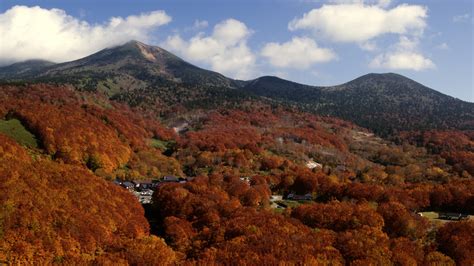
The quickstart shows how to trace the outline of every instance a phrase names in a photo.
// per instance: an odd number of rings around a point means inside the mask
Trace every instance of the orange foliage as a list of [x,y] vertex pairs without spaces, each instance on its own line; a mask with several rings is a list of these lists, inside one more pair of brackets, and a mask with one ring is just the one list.
[[[88,263],[102,256],[115,256],[127,260],[133,251],[109,251],[109,247],[142,245],[141,250],[148,246],[133,241],[147,237],[149,228],[142,208],[130,193],[92,174],[87,170],[80,167],[58,163],[42,157],[30,158],[26,151],[12,140],[0,134],[0,249],[3,255],[3,260],[21,264],[50,264],[54,261],[61,261],[71,263]],[[173,252],[163,244],[149,246],[149,251],[158,248],[155,252],[164,252],[172,260]]]
[[356,204],[345,202],[338,202],[334,201],[327,204],[320,204],[318,203],[301,205],[292,211],[291,216],[298,219],[310,227],[330,229],[336,231],[343,231],[351,229],[356,229],[367,226],[381,229],[384,224],[384,220],[372,207],[365,203],[363,204]]
[[448,163],[454,166],[456,170],[462,172],[463,170],[467,171],[470,175],[474,175],[474,131],[439,131],[431,130],[433,131],[417,132],[404,132],[400,134],[401,138],[425,147],[433,153],[439,154],[446,159]]
[[379,229],[372,227],[364,226],[359,229],[345,231],[338,234],[336,247],[341,253],[348,263],[359,265],[389,265],[392,252],[390,251],[389,240],[388,236]]
[[[357,127],[344,121],[261,105],[247,106],[241,110],[220,110],[201,113],[189,122],[191,130],[178,136],[155,120],[157,113],[134,109],[96,94],[74,91],[71,87],[37,84],[20,87],[0,86],[0,118],[16,117],[41,140],[42,147],[36,150],[27,150],[0,133],[0,259],[16,264],[117,264],[150,265],[184,263],[205,265],[222,264],[285,264],[378,265],[453,264],[449,254],[460,265],[473,265],[473,222],[448,223],[438,230],[437,238],[440,254],[431,238],[429,222],[415,213],[420,210],[474,211],[474,182],[470,177],[472,166],[473,132],[435,131],[402,135],[446,159],[457,172],[453,171],[439,156],[428,155],[425,149],[406,145],[400,146],[384,143]],[[158,237],[149,235],[149,226],[144,216],[144,210],[130,193],[99,178],[98,174],[126,179],[158,177],[165,175],[191,176],[195,179],[184,184],[162,183],[154,194],[148,217],[158,226],[154,229],[168,244]],[[269,199],[272,193],[286,195],[311,193],[316,201],[285,210],[282,214],[271,211]],[[165,152],[151,146],[150,138],[173,140]],[[325,165],[309,170],[306,164],[312,159]]]
[[407,210],[405,206],[400,203],[396,202],[388,202],[380,205],[377,210],[383,217],[385,221],[384,231],[385,231],[392,237],[404,237],[408,238],[412,240],[421,239],[426,236],[429,226],[429,222],[427,219]]
[[474,221],[470,220],[470,221],[453,222],[445,224],[443,227],[441,227],[437,233],[437,242],[438,242],[440,251],[448,255],[454,259],[460,265],[474,265]]
[[132,150],[143,149],[148,145],[148,139],[152,137],[167,139],[174,137],[171,130],[166,129],[153,119],[147,119],[131,111],[129,107],[103,99],[98,95],[79,94],[68,87],[56,87],[48,85],[39,84],[22,87],[1,87],[0,104],[2,111],[1,116],[6,115],[20,119],[39,138],[44,149],[56,159],[60,159],[67,163],[87,165],[92,170],[100,169],[109,173],[115,169],[125,165],[129,160],[132,154]]

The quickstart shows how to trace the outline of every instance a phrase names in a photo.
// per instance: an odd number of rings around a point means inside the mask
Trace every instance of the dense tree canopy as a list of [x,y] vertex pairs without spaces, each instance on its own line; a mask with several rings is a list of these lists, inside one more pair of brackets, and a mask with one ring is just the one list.
[[[448,222],[444,224],[419,216],[420,211],[474,213],[474,181],[471,170],[472,136],[470,132],[444,131],[402,133],[392,142],[378,137],[367,130],[335,118],[317,116],[282,107],[249,100],[236,108],[196,109],[188,110],[182,106],[175,106],[175,113],[141,106],[131,107],[109,99],[100,93],[80,92],[71,87],[37,84],[0,87],[0,262],[19,263],[114,264],[280,264],[428,265],[473,264],[472,221]],[[130,192],[113,184],[110,180],[159,179],[167,175],[186,177],[187,183],[162,183],[153,194],[153,203],[144,210]],[[38,142],[38,146],[20,145],[1,123],[15,118]],[[292,195],[311,197],[306,200],[278,200],[285,209],[276,208],[271,195],[285,197]]]

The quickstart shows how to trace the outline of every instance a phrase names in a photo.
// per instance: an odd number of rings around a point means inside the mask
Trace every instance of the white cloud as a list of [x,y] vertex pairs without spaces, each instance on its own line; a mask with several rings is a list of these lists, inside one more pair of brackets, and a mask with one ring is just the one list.
[[195,21],[192,27],[191,27],[187,29],[192,30],[196,31],[204,29],[208,27],[208,21],[204,20],[195,20]]
[[0,14],[0,35],[2,39],[0,43],[0,64],[6,64],[31,59],[44,59],[56,62],[61,62],[80,58],[107,47],[123,43],[132,39],[137,39],[145,42],[150,40],[150,32],[158,27],[169,23],[172,19],[163,11],[154,11],[126,17],[113,17],[106,23],[92,25],[69,15],[62,9],[46,9],[39,7],[15,6]]
[[381,54],[377,56],[370,62],[369,66],[373,68],[380,68],[396,70],[411,70],[418,71],[435,68],[435,64],[428,58],[424,57],[418,50],[419,41],[416,39],[410,39],[404,36],[402,36],[397,44],[393,47],[391,51]]
[[281,44],[279,43],[269,43],[265,45],[261,52],[261,55],[269,60],[270,64],[277,67],[288,68],[306,69],[316,63],[328,62],[336,58],[335,53],[330,49],[319,47],[315,41],[306,37],[293,37],[292,40]]
[[184,40],[178,35],[170,36],[162,45],[166,48],[179,54],[187,60],[208,65],[211,69],[230,76],[234,78],[252,78],[255,72],[255,56],[247,45],[247,40],[253,32],[243,23],[234,19],[228,19],[219,23],[215,26],[211,35],[207,36],[201,33],[193,37],[189,41]]
[[470,19],[471,15],[468,13],[465,14],[457,15],[453,17],[453,22],[457,23],[468,22]]
[[427,9],[423,6],[403,4],[388,10],[376,5],[366,5],[362,3],[356,4],[323,5],[321,8],[311,10],[300,18],[296,18],[289,23],[288,28],[293,31],[298,30],[305,29],[313,31],[316,36],[323,36],[333,41],[340,42],[353,42],[362,43],[384,34],[401,34],[420,35],[426,27]]
[[419,40],[417,39],[411,39],[405,36],[401,36],[399,39],[398,43],[396,44],[395,48],[400,51],[412,51],[416,50],[419,44]]
[[430,69],[435,67],[434,63],[429,59],[418,53],[414,52],[397,52],[391,53],[382,54],[378,56],[370,63],[370,67],[377,68],[382,68],[398,70],[403,70],[401,69],[419,71],[427,69]]

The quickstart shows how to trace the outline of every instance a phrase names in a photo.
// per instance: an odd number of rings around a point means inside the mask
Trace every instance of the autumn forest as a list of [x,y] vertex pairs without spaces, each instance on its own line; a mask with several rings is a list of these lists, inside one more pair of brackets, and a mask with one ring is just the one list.
[[[451,213],[474,214],[474,131],[456,129],[404,130],[381,137],[356,123],[303,111],[299,108],[253,97],[230,98],[222,107],[207,108],[182,104],[166,105],[131,104],[122,98],[112,98],[102,92],[82,89],[54,82],[6,83],[0,86],[0,264],[35,264],[166,265],[170,264],[201,265],[223,264],[264,265],[284,264],[329,265],[474,265],[474,220],[446,221],[422,215],[426,213]],[[113,181],[160,180],[165,176],[182,177],[186,182],[171,182],[158,186],[153,194],[151,204],[141,205],[130,192]],[[307,198],[289,200],[296,195]],[[274,196],[282,197],[275,204]]]

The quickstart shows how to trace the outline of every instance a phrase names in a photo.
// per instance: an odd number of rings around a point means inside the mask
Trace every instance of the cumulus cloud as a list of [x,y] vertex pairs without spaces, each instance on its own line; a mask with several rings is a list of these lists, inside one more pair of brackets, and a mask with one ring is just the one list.
[[369,66],[373,68],[380,68],[396,70],[411,70],[418,71],[435,68],[435,64],[430,59],[423,56],[418,50],[419,41],[416,39],[410,39],[405,36],[402,36],[397,44],[389,51],[385,53],[381,54],[377,56],[370,62]]
[[429,59],[418,53],[409,51],[403,51],[399,52],[382,54],[376,57],[370,64],[371,67],[376,68],[382,68],[398,70],[403,70],[401,69],[409,70],[422,71],[420,70],[430,69],[435,67],[434,63]]
[[247,45],[247,40],[253,32],[243,23],[234,19],[228,19],[219,23],[214,27],[211,35],[207,36],[202,33],[200,33],[188,40],[185,40],[179,35],[170,36],[162,45],[166,48],[177,53],[182,56],[187,60],[208,65],[211,69],[235,78],[245,79],[253,77],[255,69],[255,56]]
[[357,3],[330,5],[324,5],[305,14],[300,18],[296,18],[289,23],[288,27],[291,31],[300,30],[310,30],[314,32],[315,36],[323,36],[333,41],[340,42],[350,42],[363,43],[384,34],[388,34],[421,35],[426,26],[427,10],[424,6],[402,4],[391,9],[385,9],[380,6],[374,5],[367,5],[362,1],[355,1],[361,3]]
[[186,29],[188,30],[197,31],[207,28],[209,24],[208,25],[208,21],[204,20],[195,20],[194,24],[190,27]]
[[315,41],[306,37],[294,37],[292,40],[284,43],[269,43],[264,46],[261,52],[261,55],[269,60],[270,64],[277,67],[288,68],[306,69],[316,63],[328,62],[336,58],[336,54],[330,49],[319,47]]
[[170,22],[172,18],[164,12],[159,10],[126,17],[113,17],[101,24],[91,24],[71,16],[61,9],[46,9],[39,7],[15,6],[0,14],[0,35],[2,39],[0,43],[0,64],[6,64],[31,59],[43,59],[58,62],[68,61],[80,58],[107,47],[123,43],[132,39],[138,39],[142,41],[149,41],[151,31]]

